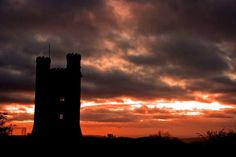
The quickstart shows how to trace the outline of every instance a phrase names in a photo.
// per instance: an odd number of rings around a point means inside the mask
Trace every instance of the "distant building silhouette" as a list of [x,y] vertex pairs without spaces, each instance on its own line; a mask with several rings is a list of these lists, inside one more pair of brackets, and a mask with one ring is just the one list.
[[67,54],[67,64],[66,68],[60,69],[50,69],[51,58],[45,57],[37,57],[36,62],[36,73],[35,96],[35,107],[34,124],[32,134],[36,136],[77,136],[81,137],[82,135],[80,127],[80,102],[81,76],[80,66],[81,56],[78,54]]

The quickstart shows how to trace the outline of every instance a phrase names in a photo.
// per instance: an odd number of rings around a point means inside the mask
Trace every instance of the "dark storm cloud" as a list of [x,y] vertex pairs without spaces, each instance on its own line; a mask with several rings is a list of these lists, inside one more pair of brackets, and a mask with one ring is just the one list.
[[195,91],[195,90],[202,91],[206,91],[214,93],[230,94],[234,94],[236,91],[236,82],[228,78],[227,76],[221,75],[222,76],[210,77],[206,79],[202,79],[194,80],[190,85],[189,83],[188,89]]
[[18,52],[16,48],[14,52],[14,50],[10,48],[3,48],[3,46],[0,50],[0,92],[17,91],[32,91],[34,88],[34,75],[35,67],[32,60],[31,56]]
[[209,113],[204,117],[211,118],[221,118],[219,119],[226,118],[232,118],[234,117],[226,114],[218,113],[210,113],[209,115]]
[[166,111],[166,109],[151,109],[144,106],[140,107],[142,108],[137,108],[133,110],[128,109],[124,109],[124,105],[121,105],[117,108],[121,108],[121,110],[113,110],[113,108],[116,109],[116,105],[108,105],[110,106],[104,105],[99,105],[101,106],[96,106],[92,107],[84,108],[81,109],[81,120],[84,121],[104,122],[106,123],[113,122],[121,122],[125,123],[134,122],[138,123],[141,120],[145,120],[149,121],[161,119],[172,119],[182,117],[184,116],[179,115],[174,115],[170,114],[173,112],[169,111]]
[[236,103],[235,93],[236,93],[235,89],[234,87],[234,92],[229,93],[225,93],[217,97],[216,100],[222,102],[226,104],[230,104],[233,105],[231,104],[235,105]]
[[133,8],[136,14],[137,20],[138,18],[139,31],[146,34],[161,33],[175,33],[177,32],[183,34],[193,34],[193,35],[211,39],[214,40],[231,39],[235,39],[236,30],[235,32],[236,21],[234,17],[236,16],[236,10],[235,12],[236,2],[233,0],[224,0],[226,1],[218,0],[160,0],[141,0],[135,1],[129,1],[134,4],[136,7]]
[[[110,54],[120,56],[127,61],[133,64],[129,72],[115,69],[103,71],[97,69],[86,65],[82,65],[83,73],[82,94],[84,99],[95,98],[110,98],[122,96],[129,96],[139,98],[161,98],[187,100],[194,99],[190,92],[203,91],[212,93],[234,93],[235,82],[223,74],[228,71],[234,72],[235,65],[232,60],[236,58],[234,51],[230,52],[226,52],[220,48],[219,43],[224,42],[235,43],[236,9],[236,2],[232,0],[177,0],[131,0],[123,1],[131,13],[131,18],[125,22],[121,22],[121,18],[114,14],[112,7],[108,5],[108,1],[100,0],[92,0],[88,1],[78,0],[53,0],[49,1],[45,0],[38,1],[34,0],[28,0],[22,1],[16,0],[12,1],[2,0],[0,6],[0,93],[6,92],[1,102],[19,102],[25,103],[30,101],[23,98],[14,98],[6,94],[15,91],[23,92],[26,91],[34,92],[35,62],[35,57],[39,55],[47,55],[47,46],[50,41],[52,44],[52,62],[53,66],[63,66],[66,53],[73,51],[78,51],[82,54],[83,60],[90,59],[95,62],[102,57],[109,57]],[[159,77],[166,76],[173,78],[180,78],[187,81],[186,90],[180,87],[167,85]],[[150,54],[131,55],[127,52],[138,50],[139,46],[145,49]],[[231,94],[227,94],[217,98],[223,102],[234,102]],[[103,40],[108,40],[114,44],[116,48],[110,49],[104,46]],[[143,71],[134,71],[134,67],[143,67]],[[148,70],[153,70],[155,73],[149,73]],[[148,40],[150,36],[156,40]],[[141,72],[148,77],[142,77]],[[122,37],[123,32],[127,38]],[[124,12],[121,7],[120,13]]]
[[138,120],[138,117],[134,115],[133,114],[126,111],[113,111],[103,108],[101,109],[82,109],[81,114],[81,120],[84,121],[88,121],[105,122],[134,122]]
[[28,73],[27,74],[23,73],[22,75],[21,71],[16,71],[16,73],[13,69],[12,71],[8,69],[6,72],[6,69],[0,69],[0,76],[1,74],[0,81],[0,92],[6,92],[11,91],[9,92],[16,91],[20,92],[23,91],[32,91],[34,88],[34,77]]
[[33,73],[35,69],[34,68],[34,63],[32,59],[29,55],[18,52],[18,49],[16,48],[2,48],[0,51],[0,65],[2,69],[15,70],[21,70],[27,73]]
[[192,40],[188,38],[189,39],[184,39],[170,40],[166,43],[161,44],[160,47],[160,51],[162,51],[164,56],[169,59],[170,63],[185,69],[187,72],[194,71],[200,72],[203,73],[211,73],[220,72],[224,70],[227,70],[228,66],[226,60],[222,57],[225,57],[221,53],[216,47],[199,42],[195,40]]
[[159,80],[149,80],[142,77],[134,74],[130,74],[123,72],[119,70],[101,71],[95,68],[85,66],[83,69],[83,73],[84,81],[82,84],[82,97],[87,98],[109,98],[123,96],[128,96],[147,99],[148,98],[158,98],[158,97],[170,99],[173,98],[173,99],[177,98],[182,99],[188,99],[192,98],[188,96],[182,88],[176,87],[170,87]]
[[[156,70],[157,75],[170,77],[173,78],[179,78],[187,81],[186,89],[189,93],[194,92],[202,92],[216,94],[222,94],[222,96],[219,96],[217,100],[223,103],[228,103],[235,104],[233,97],[232,97],[236,90],[236,82],[227,76],[226,73],[232,71],[234,72],[234,65],[232,65],[232,61],[233,57],[227,55],[227,52],[222,51],[216,44],[210,41],[202,40],[198,38],[194,39],[192,37],[174,36],[164,36],[161,41],[157,41],[154,43],[150,42],[148,48],[150,54],[140,55],[130,55],[126,56],[126,59],[131,62],[138,66],[145,67],[149,67]],[[232,94],[225,94],[230,93]]]
[[7,104],[12,103],[25,104],[23,105],[28,104],[33,104],[34,100],[31,100],[33,99],[27,97],[27,98],[16,96],[8,96],[10,95],[3,96],[5,95],[4,93],[0,93],[1,94],[0,99],[0,101],[1,99],[0,104]]
[[[0,27],[4,35],[2,41],[8,40],[8,44],[14,42],[15,45],[24,44],[24,47],[37,47],[39,52],[39,47],[50,42],[56,45],[53,49],[55,53],[53,54],[55,58],[60,58],[69,50],[80,50],[84,56],[96,53],[102,53],[103,49],[99,49],[100,45],[98,39],[101,40],[106,36],[108,30],[116,29],[116,22],[110,9],[106,5],[104,1],[100,0],[99,1],[95,0],[86,1],[80,0],[78,1],[74,0],[64,1],[60,0],[46,1],[47,0],[40,1],[36,1],[23,1],[17,5],[13,2],[7,1],[2,1],[0,12],[1,23]],[[35,45],[30,41],[36,41]],[[27,41],[25,38],[29,37]],[[36,53],[35,51],[30,53]]]
[[[0,77],[0,92],[4,92],[4,93],[16,91],[20,92],[29,91],[33,92],[34,88],[35,70],[35,58],[39,55],[47,55],[47,46],[50,41],[52,44],[52,55],[54,64],[61,64],[65,57],[65,54],[78,49],[83,52],[83,57],[91,54],[92,53],[101,53],[102,49],[95,49],[100,46],[98,45],[97,40],[103,36],[103,29],[115,26],[112,18],[112,14],[110,14],[103,1],[92,0],[90,1],[76,1],[70,0],[66,2],[61,0],[57,1],[10,1],[4,0],[0,2],[0,30]],[[5,103],[10,101],[11,97],[4,96],[0,101]],[[21,102],[20,98],[12,98],[12,102]]]
[[210,75],[225,72],[223,71],[229,70],[229,66],[223,52],[222,52],[215,46],[210,43],[205,43],[201,41],[193,39],[186,37],[187,38],[179,37],[168,37],[158,43],[150,44],[149,49],[152,53],[148,55],[134,56],[128,56],[127,59],[132,62],[139,65],[152,66],[156,67],[161,66],[163,74],[172,75],[177,75],[185,77],[202,77],[206,75]]
[[[104,6],[104,2],[100,0],[99,1],[93,0],[88,1],[78,0],[80,1],[74,0],[65,1],[61,0],[55,0],[49,1],[45,0],[39,1],[34,0],[28,1],[21,1],[17,6],[16,2],[18,1],[13,1],[3,0],[0,4],[1,11],[2,27],[8,27],[16,29],[25,29],[25,27],[32,29],[49,29],[57,26],[57,28],[68,28],[68,26],[73,26],[74,22],[77,22],[73,20],[77,15],[81,16],[84,11],[101,11],[101,12],[105,11]],[[90,22],[86,18],[82,18],[78,20],[86,20],[83,22]]]
[[187,89],[190,91],[194,91],[203,92],[207,93],[218,94],[218,96],[216,96],[215,100],[225,104],[235,105],[236,104],[236,100],[234,95],[236,94],[236,82],[230,79],[226,76],[221,75],[221,76],[212,77],[204,79],[199,79],[191,81],[191,83],[189,83]]

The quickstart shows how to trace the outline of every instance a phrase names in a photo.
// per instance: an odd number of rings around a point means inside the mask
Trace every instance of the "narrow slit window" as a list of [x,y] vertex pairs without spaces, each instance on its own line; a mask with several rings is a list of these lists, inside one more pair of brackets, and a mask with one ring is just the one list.
[[60,102],[64,102],[65,100],[66,99],[62,96],[61,98],[60,96]]
[[63,118],[63,114],[60,114],[59,119],[62,120]]

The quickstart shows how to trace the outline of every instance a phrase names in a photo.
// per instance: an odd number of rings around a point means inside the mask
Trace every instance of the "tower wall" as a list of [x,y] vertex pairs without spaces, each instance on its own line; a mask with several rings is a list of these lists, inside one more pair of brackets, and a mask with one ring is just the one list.
[[48,116],[47,109],[49,95],[48,91],[49,87],[49,83],[48,79],[50,67],[51,60],[47,57],[37,57],[36,62],[36,73],[35,92],[35,105],[34,124],[32,133],[36,135],[42,133],[42,134],[46,133],[47,129],[47,114]]
[[65,103],[62,107],[62,103],[60,99],[63,97],[65,97],[66,89],[65,90],[66,84],[66,69],[60,68],[55,68],[50,70],[49,79],[48,77],[50,84],[49,92],[50,94],[49,101],[49,105],[47,108],[50,114],[48,117],[48,123],[50,123],[50,128],[48,132],[49,135],[52,136],[60,136],[64,134],[64,120],[62,119],[60,119],[60,114],[64,115],[64,108],[62,108],[66,105]]
[[66,126],[68,129],[66,130],[70,130],[75,131],[71,134],[76,134],[80,136],[82,135],[80,127],[80,100],[81,90],[80,92],[81,86],[81,77],[80,66],[81,56],[78,54],[68,54],[67,57],[67,90],[66,97],[65,116],[65,120]]

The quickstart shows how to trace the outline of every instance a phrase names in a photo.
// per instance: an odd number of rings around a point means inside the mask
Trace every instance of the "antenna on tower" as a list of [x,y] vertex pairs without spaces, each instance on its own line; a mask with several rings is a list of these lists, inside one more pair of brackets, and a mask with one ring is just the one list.
[[51,51],[50,53],[51,49],[51,46],[49,42],[48,49],[49,58],[51,58]]

